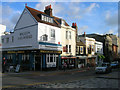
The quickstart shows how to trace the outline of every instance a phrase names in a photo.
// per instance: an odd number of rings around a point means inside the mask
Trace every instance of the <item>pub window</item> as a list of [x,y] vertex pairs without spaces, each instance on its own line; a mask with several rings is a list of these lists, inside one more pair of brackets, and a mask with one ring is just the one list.
[[55,30],[53,29],[51,29],[51,37],[54,38],[55,38]]
[[69,52],[71,52],[71,45],[69,45]]
[[43,41],[47,41],[48,37],[47,39],[48,36],[46,34],[44,35],[43,36]]
[[56,55],[54,54],[53,58],[54,56],[54,62],[56,62]]
[[9,38],[6,38],[6,43],[10,42],[9,41]]
[[68,45],[66,45],[66,51],[68,54]]
[[80,53],[83,53],[83,48],[81,46],[80,51]]
[[4,39],[2,39],[2,43],[4,43]]
[[14,42],[14,36],[12,36],[12,42]]
[[46,54],[46,61],[48,64],[49,60],[49,56],[50,55]]
[[71,32],[69,32],[69,39],[71,39]]
[[68,39],[68,31],[66,31],[66,39]]
[[92,51],[94,51],[94,46],[92,44]]
[[53,55],[50,55],[50,62],[53,62]]

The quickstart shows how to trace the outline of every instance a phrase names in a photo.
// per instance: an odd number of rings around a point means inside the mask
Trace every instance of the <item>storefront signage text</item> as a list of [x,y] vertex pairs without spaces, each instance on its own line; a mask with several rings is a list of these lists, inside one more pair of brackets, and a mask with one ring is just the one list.
[[40,50],[40,53],[56,53],[61,54],[61,51],[52,51]]
[[18,40],[28,39],[32,38],[32,34],[29,32],[23,32],[19,34]]

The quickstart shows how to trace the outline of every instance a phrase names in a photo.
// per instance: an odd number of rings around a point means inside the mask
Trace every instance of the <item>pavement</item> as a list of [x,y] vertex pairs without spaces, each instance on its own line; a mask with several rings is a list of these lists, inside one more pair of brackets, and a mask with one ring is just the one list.
[[49,75],[53,76],[51,75],[65,74],[65,73],[68,74],[72,72],[72,73],[77,72],[84,72],[90,70],[94,70],[94,67],[92,67],[89,69],[85,67],[86,68],[74,69],[67,69],[64,71],[65,70],[60,70],[46,71],[25,71],[17,73],[13,72],[9,72],[1,73],[0,71],[0,77],[1,75],[4,76],[11,75],[15,75],[22,76],[20,75],[24,76],[29,75],[33,75],[46,76],[51,76]]
[[118,71],[120,71],[120,70],[113,70],[113,72],[108,74],[95,74],[94,68],[89,68],[91,69],[86,68],[82,68],[80,69],[75,69],[67,70],[64,72],[63,70],[47,71],[31,71],[16,73],[13,72],[3,73],[3,75],[0,73],[3,77],[3,88],[35,88],[101,88],[110,88],[108,87],[117,88],[118,86],[118,80],[119,78]]

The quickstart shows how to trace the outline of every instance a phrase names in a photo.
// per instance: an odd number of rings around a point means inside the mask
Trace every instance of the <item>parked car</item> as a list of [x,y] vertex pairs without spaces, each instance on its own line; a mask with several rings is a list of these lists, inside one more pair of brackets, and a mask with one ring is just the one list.
[[99,73],[108,73],[112,71],[112,69],[110,65],[110,63],[102,63],[102,64],[97,66],[95,69],[96,74]]
[[114,62],[110,62],[112,63],[110,64],[112,68],[118,68],[119,66],[119,62],[117,61],[112,61]]

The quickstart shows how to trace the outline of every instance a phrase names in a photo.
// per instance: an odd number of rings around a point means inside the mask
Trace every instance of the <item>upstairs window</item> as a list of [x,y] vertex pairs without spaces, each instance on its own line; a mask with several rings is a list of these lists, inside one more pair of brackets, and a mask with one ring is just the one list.
[[6,38],[6,43],[10,42],[9,41],[9,38]]
[[55,30],[53,29],[51,29],[51,38],[55,38]]
[[69,32],[69,39],[71,39],[71,32]]
[[66,39],[71,39],[71,31],[66,31]]
[[69,52],[71,52],[71,45],[69,45]]
[[43,41],[47,41],[48,39],[48,37],[45,33],[42,38],[43,38]]
[[4,39],[2,39],[2,43],[4,43]]
[[66,31],[66,39],[68,39],[68,31]]
[[14,42],[14,36],[12,36],[12,42]]
[[66,45],[66,53],[68,53],[68,45]]

